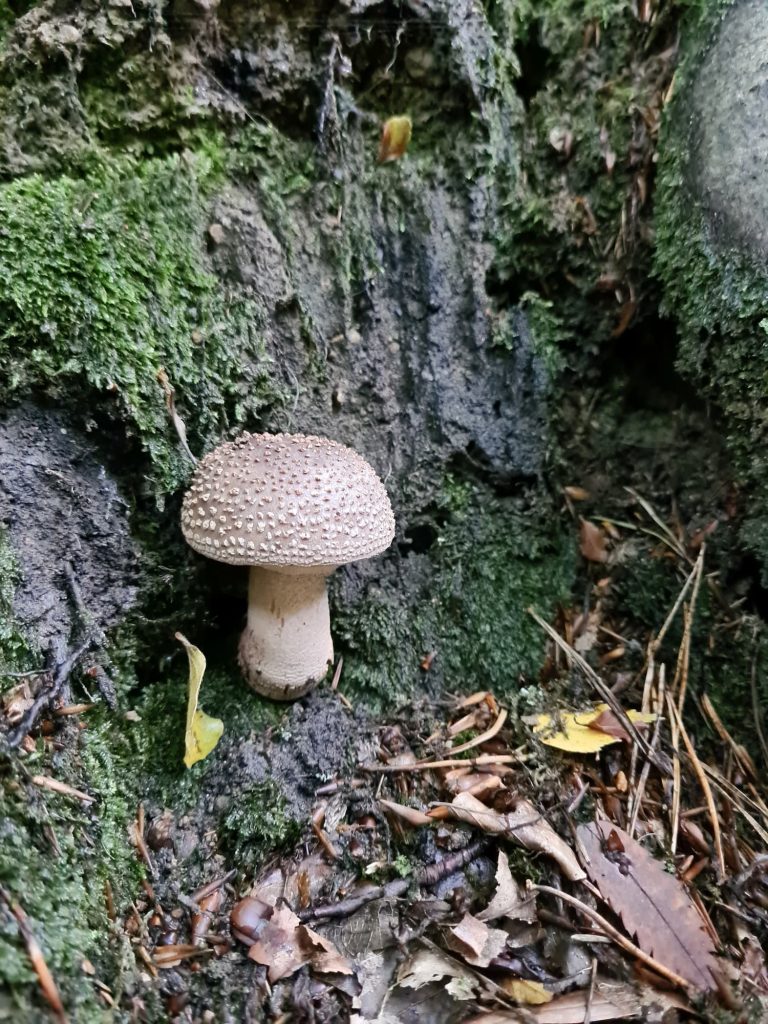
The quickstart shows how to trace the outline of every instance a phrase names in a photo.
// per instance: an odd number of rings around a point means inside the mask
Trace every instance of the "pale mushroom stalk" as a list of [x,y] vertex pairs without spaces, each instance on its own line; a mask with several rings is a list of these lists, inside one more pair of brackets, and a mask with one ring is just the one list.
[[316,566],[309,570],[288,572],[252,566],[250,570],[247,625],[241,637],[239,648],[240,665],[247,682],[262,695],[278,700],[293,699],[303,696],[324,678],[333,656],[326,578],[335,566]]

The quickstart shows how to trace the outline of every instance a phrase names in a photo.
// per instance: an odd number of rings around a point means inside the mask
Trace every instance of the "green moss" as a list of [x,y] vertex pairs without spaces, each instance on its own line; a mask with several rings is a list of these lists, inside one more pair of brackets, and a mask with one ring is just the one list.
[[255,784],[238,794],[236,802],[223,819],[221,827],[222,838],[236,864],[251,868],[263,860],[265,854],[298,841],[302,831],[302,825],[286,813],[286,803],[275,783],[269,781],[259,784]]
[[201,688],[200,705],[209,714],[224,720],[224,733],[219,745],[207,758],[188,769],[183,764],[188,671],[186,657],[182,653],[169,661],[164,679],[144,686],[132,705],[140,719],[131,730],[131,755],[145,775],[147,789],[154,798],[180,812],[189,811],[206,791],[206,786],[220,770],[221,761],[229,748],[236,748],[256,730],[263,731],[278,724],[284,713],[284,707],[261,698],[246,686],[237,668],[234,651],[227,651],[220,666],[215,663],[208,668]]
[[[111,938],[105,900],[105,883],[110,881],[119,911],[134,897],[142,872],[128,840],[128,823],[136,814],[137,788],[129,760],[118,765],[113,754],[114,724],[96,714],[82,739],[82,750],[69,748],[51,764],[51,755],[39,742],[37,751],[25,759],[23,768],[7,757],[0,762],[0,883],[29,915],[32,929],[72,1016],[86,1024],[103,1020],[103,1006],[81,964],[86,957],[96,966],[98,976],[109,977],[114,993],[120,984],[119,945]],[[0,912],[0,990],[4,987],[19,1019],[32,1019],[28,1001],[39,1002],[39,986],[13,920]],[[97,801],[88,808],[70,798],[28,785],[28,773],[50,774],[93,795]]]
[[263,317],[257,301],[247,296],[230,294],[205,268],[206,194],[217,178],[209,158],[189,156],[135,162],[128,157],[105,162],[84,177],[22,178],[0,187],[0,358],[11,369],[1,396],[5,400],[38,387],[124,421],[153,461],[155,493],[172,491],[187,474],[156,374],[163,367],[176,390],[193,448],[202,449],[224,433],[229,423],[258,413],[281,397],[271,380],[259,326]]
[[[412,608],[404,606],[394,581],[383,581],[381,586],[370,589],[362,601],[334,610],[334,632],[345,652],[344,684],[363,690],[374,706],[407,696],[425,680],[419,663],[428,651],[437,654],[429,673],[440,678],[449,689],[490,689],[501,698],[515,702],[521,681],[538,676],[543,656],[544,638],[526,610],[532,604],[545,616],[568,594],[572,585],[575,562],[572,540],[553,525],[553,513],[544,500],[527,509],[511,500],[491,497],[483,489],[471,487],[471,500],[451,482],[447,502],[436,510],[432,522],[437,537],[430,551],[433,566],[426,568]],[[419,556],[409,555],[401,571],[406,578],[419,573]]]
[[[16,560],[6,538],[4,529],[0,528],[0,669],[11,672],[28,670],[39,666],[39,660],[35,663],[35,652],[14,620],[13,611],[13,596],[18,580],[18,568]],[[12,678],[3,678],[0,674],[0,691],[15,683]]]

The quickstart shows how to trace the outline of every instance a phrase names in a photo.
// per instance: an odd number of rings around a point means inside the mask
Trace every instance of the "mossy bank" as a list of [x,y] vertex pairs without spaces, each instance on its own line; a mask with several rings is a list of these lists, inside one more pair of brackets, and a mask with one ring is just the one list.
[[[149,822],[169,814],[176,832],[173,899],[233,864],[248,874],[304,827],[312,786],[356,763],[355,738],[369,716],[419,692],[489,688],[514,705],[521,686],[535,686],[544,639],[525,611],[531,603],[547,615],[569,594],[576,556],[542,483],[547,463],[558,334],[546,299],[498,300],[487,287],[519,169],[516,131],[526,112],[514,85],[513,24],[502,10],[489,17],[471,3],[437,5],[429,18],[395,16],[375,3],[355,17],[329,3],[311,6],[311,31],[276,5],[239,5],[217,14],[197,6],[135,0],[134,4],[0,4],[0,390],[6,458],[13,462],[12,423],[63,441],[67,468],[40,461],[36,487],[84,511],[89,488],[126,531],[118,554],[106,545],[98,561],[126,578],[121,596],[88,570],[79,579],[86,624],[58,563],[89,543],[81,515],[71,536],[58,515],[46,592],[66,616],[45,615],[45,635],[20,597],[31,572],[14,512],[2,556],[2,670],[36,669],[81,641],[87,623],[107,630],[107,643],[92,654],[114,683],[117,708],[108,709],[91,676],[72,675],[70,699],[97,704],[78,724],[66,719],[22,757],[3,757],[4,842],[0,882],[23,905],[76,1020],[123,1019],[99,994],[92,978],[107,979],[116,1007],[130,1006],[144,985],[122,924],[149,870],[131,840],[140,802]],[[179,499],[191,469],[170,411],[182,421],[195,455],[243,429],[315,432],[350,444],[369,458],[388,485],[398,521],[397,540],[385,557],[337,572],[332,583],[332,623],[353,715],[321,697],[279,712],[245,689],[235,667],[236,640],[245,613],[245,575],[195,557],[180,540]],[[181,765],[187,668],[176,630],[204,649],[209,661],[202,706],[225,721],[225,735],[214,754],[188,772]],[[2,912],[0,1017],[36,1020],[38,991],[11,917]],[[414,141],[404,162],[376,163],[382,118],[406,111],[414,118]],[[52,775],[93,799],[51,793],[30,782],[33,775]],[[143,997],[148,1019],[162,1019],[158,986]],[[3,679],[5,702],[24,701],[18,679]]]

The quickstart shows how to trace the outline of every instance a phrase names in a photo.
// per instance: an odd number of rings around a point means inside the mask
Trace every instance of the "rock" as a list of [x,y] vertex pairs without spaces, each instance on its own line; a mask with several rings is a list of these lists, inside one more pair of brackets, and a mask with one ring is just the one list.
[[768,64],[765,57],[768,52],[768,7],[760,0],[740,0],[727,11],[714,41],[689,88],[691,128],[689,172],[694,190],[720,243],[745,245],[760,256],[768,256]]
[[768,375],[765,310],[768,303],[768,112],[768,8],[759,0],[737,0],[722,14],[720,4],[711,3],[707,11],[690,14],[681,31],[682,49],[673,98],[665,112],[656,195],[656,271],[664,286],[664,304],[679,330],[678,368],[721,418],[720,428],[728,444],[734,478],[745,491],[746,521],[741,532],[745,547],[755,553],[762,568],[763,582],[768,585],[768,517],[764,512],[768,498],[768,423],[765,416],[765,380]]
[[62,415],[25,404],[0,418],[0,527],[5,529],[21,577],[14,595],[13,616],[43,651],[61,648],[82,624],[77,619],[63,572],[65,562],[71,563],[86,611],[101,629],[116,624],[136,598],[136,556],[128,527],[128,505],[102,461],[95,438],[84,436]]

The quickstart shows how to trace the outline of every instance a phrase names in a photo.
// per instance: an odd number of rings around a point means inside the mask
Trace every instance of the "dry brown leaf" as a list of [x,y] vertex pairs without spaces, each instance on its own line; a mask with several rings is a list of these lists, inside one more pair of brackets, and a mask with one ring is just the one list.
[[508,858],[504,852],[500,850],[498,854],[498,862],[496,874],[496,892],[487,907],[476,916],[481,921],[491,921],[501,917],[505,917],[530,923],[534,923],[537,919],[535,899],[532,895],[526,897],[522,893],[509,868]]
[[590,561],[600,563],[606,562],[608,557],[606,536],[602,529],[597,525],[586,520],[582,519],[580,523],[580,551],[583,557]]
[[588,723],[588,728],[628,743],[631,739],[629,734],[610,708],[605,708],[597,717]]
[[589,876],[613,911],[620,916],[629,934],[636,937],[638,946],[665,966],[690,982],[696,988],[709,991],[716,986],[711,972],[719,973],[715,951],[692,901],[683,884],[674,876],[665,871],[663,865],[642,846],[621,829],[607,822],[579,825],[577,835],[587,856],[587,869]]
[[446,941],[450,948],[461,955],[469,964],[479,967],[488,967],[491,961],[503,951],[506,945],[507,933],[499,929],[492,928],[467,912],[457,926],[448,930],[446,937]]
[[530,801],[520,799],[512,812],[502,813],[489,808],[469,793],[459,793],[448,807],[452,815],[491,834],[501,835],[517,842],[528,850],[542,853],[556,861],[567,878],[572,881],[578,881],[586,877],[572,850],[557,834],[551,826]]
[[248,957],[268,968],[268,980],[272,983],[289,976],[306,964],[321,973],[353,974],[352,966],[338,951],[332,943],[301,923],[299,918],[285,905],[275,908],[272,915],[260,932],[259,939],[249,948]]

